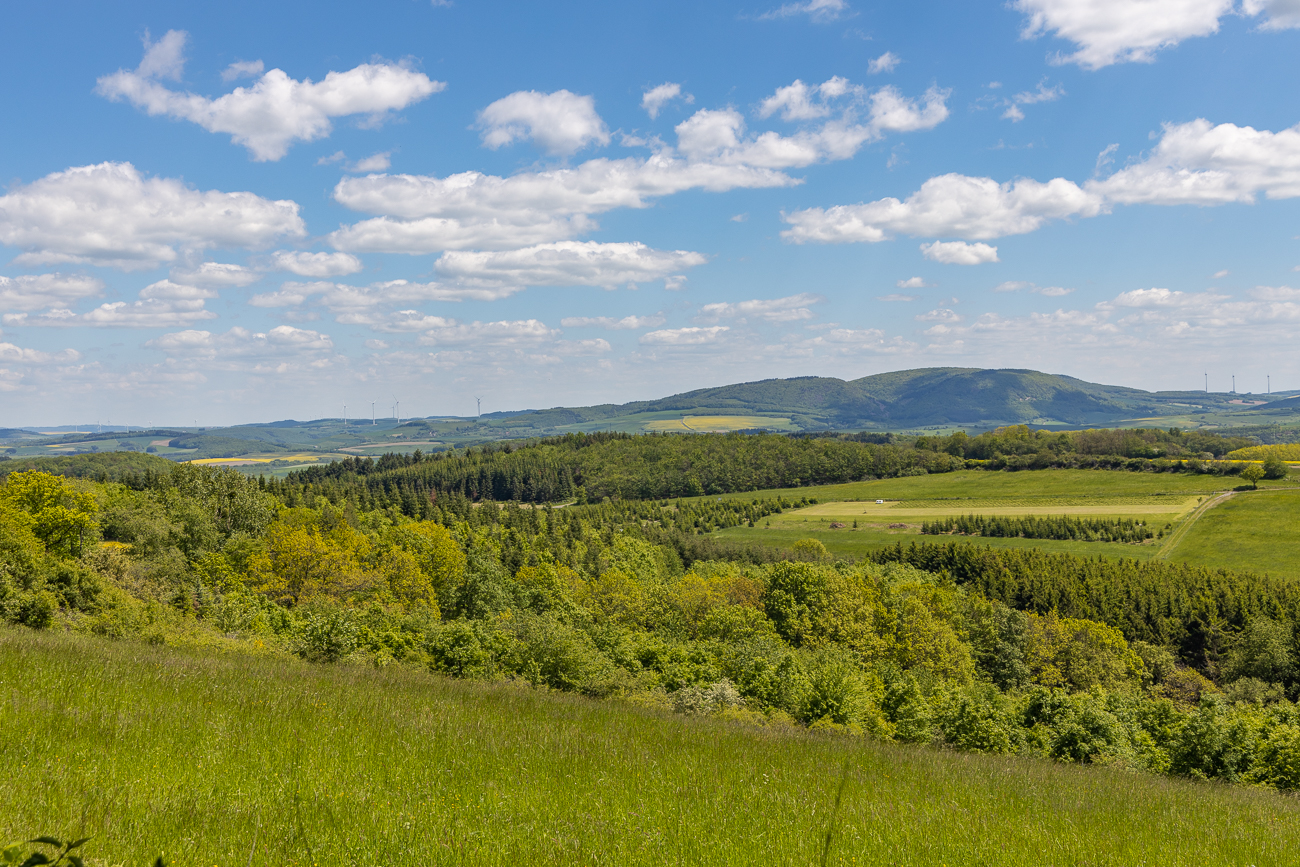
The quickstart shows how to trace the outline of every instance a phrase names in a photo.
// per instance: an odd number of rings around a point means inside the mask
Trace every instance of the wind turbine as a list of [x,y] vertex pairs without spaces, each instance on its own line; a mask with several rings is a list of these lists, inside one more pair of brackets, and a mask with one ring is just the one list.
[[395,408],[395,414],[397,426],[400,426],[400,402],[394,394]]
[[481,417],[481,397],[476,396],[477,412],[477,417]]

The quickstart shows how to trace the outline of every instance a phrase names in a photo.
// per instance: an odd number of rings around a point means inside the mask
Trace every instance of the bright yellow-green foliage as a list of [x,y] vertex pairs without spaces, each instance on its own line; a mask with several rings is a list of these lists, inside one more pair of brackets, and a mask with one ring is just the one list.
[[39,471],[9,473],[0,489],[0,505],[27,515],[33,533],[43,542],[48,550],[55,553],[69,553],[77,547],[85,533],[94,534],[97,506],[93,495],[76,488],[66,478]]
[[1147,674],[1141,659],[1129,647],[1119,629],[1092,621],[1057,617],[1055,611],[1043,616],[1030,613],[1026,647],[1026,664],[1037,682],[1049,687],[1065,687],[1076,691],[1096,688],[1111,689],[1140,680]]
[[1235,450],[1226,455],[1227,459],[1240,460],[1252,460],[1259,461],[1271,456],[1275,456],[1285,461],[1300,461],[1300,444],[1288,443],[1283,444],[1257,445]]
[[369,537],[352,526],[337,513],[298,508],[284,510],[266,532],[264,547],[249,560],[251,587],[283,605],[298,605],[320,599],[353,602],[377,601],[396,604],[407,609],[425,608],[437,617],[440,597],[454,593],[463,580],[466,557],[447,529],[432,522],[413,522],[390,530],[388,544],[377,552]]
[[[1159,778],[1106,767],[1078,768],[1044,760],[984,756],[893,745],[779,727],[758,728],[499,684],[469,684],[407,670],[315,666],[273,658],[235,657],[8,629],[0,631],[0,758],[11,777],[0,789],[0,841],[44,835],[94,836],[84,850],[89,864],[149,864],[160,854],[177,865],[311,864],[616,865],[710,864],[805,865],[821,863],[828,829],[830,865],[1101,867],[1293,864],[1300,847],[1300,801],[1272,792]],[[1288,725],[1273,734],[1278,751],[1299,735]]]

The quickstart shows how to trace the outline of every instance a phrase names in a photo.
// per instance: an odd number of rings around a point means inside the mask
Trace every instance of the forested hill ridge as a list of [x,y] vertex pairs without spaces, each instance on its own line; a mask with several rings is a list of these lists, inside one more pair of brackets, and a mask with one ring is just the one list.
[[[804,429],[854,429],[903,430],[936,426],[992,427],[1009,424],[1097,426],[1154,416],[1170,416],[1217,412],[1260,412],[1253,402],[1291,397],[1294,393],[1254,396],[1246,403],[1242,395],[1196,391],[1158,392],[1094,383],[1072,377],[1020,369],[924,368],[878,374],[848,381],[830,377],[802,377],[766,380],[700,389],[655,400],[581,407],[484,414],[483,419],[554,428],[667,414],[747,414],[788,416],[793,427]],[[1300,400],[1288,402],[1287,410],[1300,408]]]
[[264,462],[313,460],[341,454],[372,455],[390,451],[406,453],[576,433],[690,433],[763,430],[789,434],[835,431],[918,434],[990,431],[999,427],[1022,425],[1055,430],[1108,427],[1197,430],[1255,437],[1265,443],[1300,441],[1300,391],[1277,392],[1267,395],[1202,392],[1149,392],[1026,369],[927,368],[878,374],[847,381],[830,377],[799,377],[722,385],[651,400],[617,404],[494,412],[474,417],[437,416],[405,418],[286,420],[217,428],[99,429],[97,424],[48,436],[30,430],[0,429],[0,460],[117,451],[149,452],[173,461],[254,459]]

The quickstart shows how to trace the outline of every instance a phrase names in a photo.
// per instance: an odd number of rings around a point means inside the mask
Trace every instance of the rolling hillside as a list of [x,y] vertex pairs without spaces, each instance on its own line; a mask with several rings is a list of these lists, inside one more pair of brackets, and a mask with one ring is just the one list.
[[276,471],[333,454],[377,455],[386,451],[409,452],[492,441],[609,430],[628,433],[724,431],[762,429],[786,433],[829,431],[913,432],[960,429],[974,432],[1014,423],[1069,430],[1085,427],[1179,427],[1257,436],[1264,442],[1290,442],[1300,437],[1300,391],[1282,392],[1267,396],[1196,392],[1149,392],[1026,369],[925,368],[879,374],[848,381],[827,377],[773,379],[706,388],[649,401],[487,413],[480,417],[436,417],[369,421],[329,418],[306,421],[287,420],[222,428],[189,428],[71,433],[47,438],[28,431],[6,430],[3,451],[15,458],[98,451],[151,450],[172,460],[233,459],[249,456],[277,465]]
[[[1217,413],[1257,415],[1270,408],[1231,403],[1241,395],[1197,392],[1148,392],[1137,389],[1093,383],[1071,377],[1026,370],[987,370],[963,368],[927,368],[879,374],[849,381],[825,377],[774,379],[697,390],[652,401],[488,414],[481,421],[509,427],[556,428],[646,423],[666,416],[715,415],[755,415],[788,418],[794,426],[807,430],[820,428],[897,430],[952,426],[989,427],[1016,423],[1068,427],[1112,425],[1128,421],[1154,421],[1166,416]],[[1286,411],[1300,410],[1300,400],[1285,400]],[[1280,403],[1294,392],[1273,395]]]

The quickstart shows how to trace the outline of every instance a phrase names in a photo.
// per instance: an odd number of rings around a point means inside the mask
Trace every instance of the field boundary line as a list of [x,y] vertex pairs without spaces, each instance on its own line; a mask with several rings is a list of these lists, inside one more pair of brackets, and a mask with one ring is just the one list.
[[1156,558],[1160,560],[1166,560],[1186,535],[1192,526],[1211,508],[1235,496],[1236,491],[1227,491],[1211,497],[1201,504],[1190,514],[1186,517],[1165,542]]

